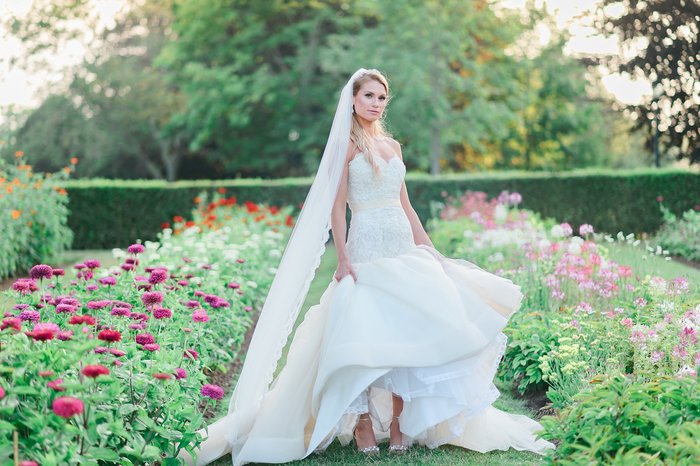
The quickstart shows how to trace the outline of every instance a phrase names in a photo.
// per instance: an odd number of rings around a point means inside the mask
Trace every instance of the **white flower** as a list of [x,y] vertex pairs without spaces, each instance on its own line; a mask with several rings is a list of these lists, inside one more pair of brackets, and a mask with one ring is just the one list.
[[499,204],[495,207],[494,212],[494,219],[499,222],[502,222],[506,220],[508,211],[507,210],[505,206],[501,204]]

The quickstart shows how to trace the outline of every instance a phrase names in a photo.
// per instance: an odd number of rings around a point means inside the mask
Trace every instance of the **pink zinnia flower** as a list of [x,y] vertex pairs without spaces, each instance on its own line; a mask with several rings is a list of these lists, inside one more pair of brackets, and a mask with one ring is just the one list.
[[140,345],[151,344],[155,342],[155,340],[152,334],[148,333],[143,333],[141,334],[137,334],[135,338],[136,343]]
[[195,360],[198,359],[199,354],[198,353],[196,350],[192,349],[186,349],[183,353],[183,355],[187,358]]
[[144,252],[145,251],[145,247],[143,245],[139,244],[132,244],[127,248],[127,252],[133,254],[139,254]]
[[236,289],[240,288],[240,284],[234,281],[228,283],[227,287],[232,289]]
[[155,343],[150,343],[142,346],[143,349],[152,352],[154,352],[160,349],[160,345]]
[[52,409],[55,414],[61,417],[68,419],[76,415],[81,414],[84,410],[84,405],[81,400],[73,397],[57,397],[52,404]]
[[111,315],[118,316],[127,316],[127,317],[131,315],[131,311],[127,308],[123,307],[114,307],[110,313]]
[[82,374],[88,377],[95,378],[101,375],[107,375],[111,372],[105,366],[99,364],[95,365],[87,365],[81,370]]
[[30,270],[30,277],[35,280],[48,279],[52,278],[52,270],[51,266],[44,264],[39,264],[34,266]]
[[25,309],[19,314],[19,318],[24,321],[29,321],[36,322],[40,320],[40,314],[38,311],[30,309]]
[[65,389],[62,385],[64,381],[61,377],[49,382],[48,381],[47,386],[55,391],[61,392],[66,390]]
[[90,269],[94,269],[100,267],[100,261],[96,259],[89,259],[85,261],[84,262],[85,266]]
[[631,328],[633,324],[632,320],[629,318],[625,318],[621,320],[621,324],[626,327]]
[[57,305],[55,309],[56,313],[62,313],[73,314],[77,312],[77,308],[68,304],[64,304],[62,303]]
[[159,292],[155,291],[153,292],[147,292],[143,293],[141,299],[143,303],[146,307],[150,307],[159,304],[163,303],[163,295]]
[[65,273],[64,269],[60,268],[58,268],[52,270],[52,275],[56,277],[65,275]]
[[160,319],[171,318],[172,316],[172,312],[170,309],[166,308],[156,308],[153,312],[153,317],[156,319]]
[[67,330],[63,330],[56,333],[56,338],[59,340],[63,341],[67,341],[71,340],[74,334],[73,331]]
[[204,384],[201,389],[201,396],[217,400],[223,398],[224,392],[223,388],[217,385],[209,384]]
[[94,349],[95,354],[96,353],[99,354],[103,354],[108,352],[108,348],[103,346],[99,346]]
[[184,368],[176,368],[174,372],[175,378],[179,380],[179,379],[183,379],[187,378],[187,374]]
[[97,324],[95,318],[89,315],[73,315],[69,320],[68,324],[74,325],[78,325],[82,324],[89,325],[93,325]]
[[160,380],[167,380],[172,378],[174,377],[170,374],[166,373],[155,373],[154,372],[153,377]]
[[121,357],[127,354],[126,353],[126,352],[122,350],[115,348],[110,348],[110,353],[116,357]]
[[196,310],[193,314],[191,319],[195,322],[209,322],[210,318],[204,310]]
[[130,271],[134,269],[134,265],[126,263],[120,265],[120,268],[125,271]]
[[112,303],[108,300],[102,300],[98,301],[89,301],[87,304],[87,308],[94,310],[97,310],[102,309],[111,304]]
[[168,279],[168,273],[167,269],[162,268],[158,268],[151,271],[149,277],[148,282],[154,285],[164,282]]
[[106,329],[101,331],[100,331],[98,335],[98,339],[103,341],[110,342],[116,342],[121,340],[121,334],[118,330],[110,329]]
[[113,286],[117,284],[117,281],[115,277],[111,276],[107,276],[100,279],[99,280],[100,283],[104,285]]
[[5,317],[0,324],[0,331],[5,329],[8,328],[12,328],[18,331],[22,330],[21,329],[21,319],[17,317]]
[[0,388],[0,399],[4,398],[4,397],[6,393],[3,387],[1,385]]

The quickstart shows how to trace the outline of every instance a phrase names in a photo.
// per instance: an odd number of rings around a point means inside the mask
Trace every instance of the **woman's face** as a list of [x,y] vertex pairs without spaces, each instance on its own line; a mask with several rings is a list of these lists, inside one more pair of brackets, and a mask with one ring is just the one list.
[[368,121],[372,122],[381,118],[387,103],[387,94],[383,84],[373,79],[362,84],[356,95],[353,96],[353,103],[356,115]]

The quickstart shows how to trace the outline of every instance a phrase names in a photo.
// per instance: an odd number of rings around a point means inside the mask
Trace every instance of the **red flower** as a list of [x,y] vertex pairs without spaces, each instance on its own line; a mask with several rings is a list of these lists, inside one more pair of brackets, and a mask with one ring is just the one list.
[[43,328],[39,328],[41,329],[36,329],[31,332],[25,332],[26,335],[32,338],[36,341],[46,341],[54,339],[54,333],[51,329]]
[[155,373],[154,372],[153,377],[160,380],[167,380],[172,378],[174,377],[170,374],[164,373]]
[[121,340],[121,334],[118,330],[108,329],[100,331],[98,335],[98,339],[103,341],[110,342],[117,342]]
[[21,329],[21,319],[17,317],[5,317],[0,324],[0,330],[4,330],[6,328],[12,328],[18,331],[22,330]]
[[74,315],[69,319],[68,323],[72,325],[78,325],[83,324],[90,325],[94,325],[97,323],[96,322],[95,318],[89,315]]
[[72,397],[59,397],[54,400],[52,406],[53,412],[59,416],[68,419],[78,414],[81,414],[84,410],[84,405],[82,400]]
[[173,217],[173,221],[178,223],[182,223],[184,219],[182,216],[181,216],[178,215]]
[[245,205],[247,210],[249,213],[253,213],[258,212],[259,208],[258,205],[253,202],[249,201],[245,201]]
[[162,223],[161,224],[161,229],[171,228],[170,227],[170,223],[168,222],[164,222]]
[[287,216],[285,221],[285,225],[289,227],[292,227],[293,225],[293,220],[292,216],[288,215]]
[[193,349],[186,349],[183,353],[185,357],[190,359],[197,360],[199,355],[197,351]]
[[99,365],[89,365],[85,366],[82,370],[82,374],[88,377],[95,378],[101,375],[107,375],[111,372],[105,366],[97,364]]
[[135,338],[136,343],[140,345],[150,344],[155,343],[155,340],[152,334],[148,333],[145,333],[141,334],[137,334]]

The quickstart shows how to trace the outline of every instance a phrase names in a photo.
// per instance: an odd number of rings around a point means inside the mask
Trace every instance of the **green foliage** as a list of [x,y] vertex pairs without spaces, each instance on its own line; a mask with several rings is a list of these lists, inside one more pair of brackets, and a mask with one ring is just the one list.
[[[653,232],[661,225],[661,216],[657,208],[656,196],[663,195],[671,211],[680,212],[695,204],[700,187],[700,176],[684,171],[607,171],[600,170],[552,174],[518,172],[434,177],[415,175],[408,175],[407,184],[412,202],[420,218],[426,223],[432,216],[431,204],[447,195],[460,194],[466,190],[481,191],[497,196],[502,190],[519,191],[525,199],[525,207],[547,218],[557,218],[575,225],[591,222],[598,231],[616,231]],[[212,190],[217,187],[225,187],[228,193],[243,201],[248,200],[280,206],[286,205],[299,206],[304,200],[311,182],[309,178],[291,178],[278,180],[239,180],[182,182],[83,180],[66,184],[70,199],[69,225],[75,235],[75,248],[107,248],[124,243],[134,238],[154,239],[162,223],[190,209],[194,198],[201,189]]]
[[17,163],[9,164],[0,159],[0,278],[10,276],[16,273],[26,273],[32,265],[48,261],[70,246],[73,238],[72,231],[67,227],[69,213],[67,205],[68,201],[65,191],[59,187],[62,179],[66,178],[67,174],[64,170],[54,174],[34,174],[31,166],[19,163],[23,156],[18,152]]
[[693,209],[685,211],[680,219],[667,208],[663,205],[659,205],[663,215],[664,223],[658,232],[656,238],[660,245],[669,251],[671,254],[681,256],[689,260],[700,261],[700,211]]
[[556,450],[552,450],[549,456],[550,464],[564,465],[597,464],[693,465],[700,463],[700,392],[697,380],[692,378],[666,379],[644,382],[635,382],[631,377],[615,376],[576,397],[574,405],[554,417],[545,417],[541,421],[546,430],[543,438],[559,441]]

